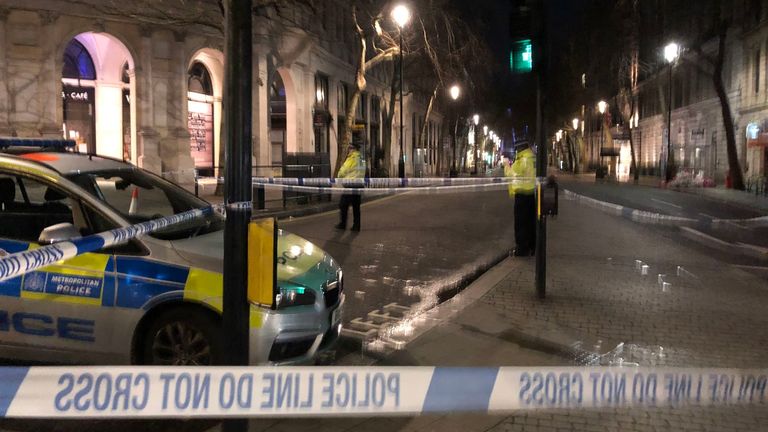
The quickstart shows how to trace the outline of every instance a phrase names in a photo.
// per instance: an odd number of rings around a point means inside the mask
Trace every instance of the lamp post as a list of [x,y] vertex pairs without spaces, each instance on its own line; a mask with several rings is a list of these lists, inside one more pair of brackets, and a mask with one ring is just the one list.
[[667,130],[667,149],[666,162],[664,168],[664,177],[666,182],[669,182],[672,178],[672,171],[671,167],[674,162],[673,156],[671,152],[671,124],[672,102],[672,70],[673,64],[679,56],[679,46],[673,42],[665,46],[664,51],[664,59],[669,63],[668,72],[668,97]]
[[[457,144],[456,140],[458,120],[458,114],[455,114],[455,120],[454,127],[452,133],[452,145],[453,149],[452,159],[452,163],[450,175],[451,177],[455,177],[457,175],[456,164],[456,150]],[[455,101],[459,98],[460,94],[460,88],[458,85],[454,85],[449,89],[449,93],[452,100]]]
[[608,105],[606,102],[601,100],[598,104],[598,110],[601,114],[600,119],[600,140],[599,157],[600,165],[598,169],[601,173],[603,169],[602,160],[602,148],[604,144],[604,115]]
[[474,129],[473,127],[475,137],[474,154],[474,163],[473,174],[476,175],[478,171],[477,170],[477,161],[479,156],[478,153],[478,147],[479,143],[478,130],[479,121],[480,119],[478,113],[473,116]]
[[572,119],[572,124],[574,132],[572,141],[571,150],[571,154],[572,170],[574,174],[577,174],[579,170],[578,168],[579,162],[579,155],[577,151],[577,147],[578,131],[580,120],[577,118]]
[[405,165],[403,141],[404,141],[404,124],[403,101],[403,82],[404,78],[403,73],[403,27],[407,24],[411,17],[411,13],[407,7],[403,5],[396,5],[391,12],[391,17],[397,25],[399,29],[399,62],[400,84],[400,137],[399,141],[400,155],[398,166],[398,174],[399,178],[405,178]]

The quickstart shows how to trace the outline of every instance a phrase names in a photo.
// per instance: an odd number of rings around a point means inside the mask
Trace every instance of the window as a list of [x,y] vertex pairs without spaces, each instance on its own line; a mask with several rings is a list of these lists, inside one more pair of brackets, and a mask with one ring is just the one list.
[[337,102],[338,116],[341,117],[345,116],[348,104],[348,88],[346,83],[340,82],[337,88],[338,96]]
[[[131,223],[138,223],[195,209],[202,209],[210,205],[169,182],[140,170],[117,170],[77,174],[67,177],[92,195],[109,206]],[[214,213],[206,217],[166,228],[150,235],[165,240],[179,240],[223,229],[223,219]]]
[[361,93],[358,102],[356,109],[356,121],[366,123],[367,121],[367,93]]
[[[43,229],[61,223],[76,223],[73,214],[73,206],[77,203],[60,190],[33,179],[26,177],[0,174],[0,237],[36,243]],[[87,228],[82,219],[75,225],[79,228]]]
[[380,103],[380,98],[377,96],[371,96],[371,124],[378,124],[380,121],[381,112]]
[[212,81],[208,70],[201,62],[194,62],[188,72],[188,91],[200,94],[212,96],[213,92]]
[[96,76],[94,64],[90,55],[84,46],[75,39],[73,39],[67,46],[64,53],[64,63],[62,71],[62,77],[67,78],[87,80],[95,80]]
[[328,77],[319,73],[315,75],[315,106],[322,109],[327,111],[329,106],[328,101],[328,87],[329,89]]
[[755,51],[754,62],[754,69],[753,73],[754,77],[754,92],[757,94],[760,88],[760,50],[759,48]]

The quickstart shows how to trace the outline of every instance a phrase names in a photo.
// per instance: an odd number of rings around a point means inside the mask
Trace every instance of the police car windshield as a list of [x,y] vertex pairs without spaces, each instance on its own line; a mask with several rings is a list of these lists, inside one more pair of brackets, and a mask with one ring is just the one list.
[[[127,169],[125,170],[111,170],[72,174],[67,177],[119,213],[131,223],[138,223],[210,206],[211,205],[170,182],[137,169]],[[178,240],[223,229],[223,218],[216,213],[209,216],[169,227],[151,234],[155,237],[166,240]]]

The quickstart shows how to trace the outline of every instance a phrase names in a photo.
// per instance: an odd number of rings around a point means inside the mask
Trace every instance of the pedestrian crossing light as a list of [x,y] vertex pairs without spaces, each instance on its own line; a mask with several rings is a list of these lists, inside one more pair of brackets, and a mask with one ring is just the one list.
[[533,57],[532,44],[530,39],[524,39],[513,42],[510,57],[510,68],[513,74],[521,74],[531,72],[533,68]]

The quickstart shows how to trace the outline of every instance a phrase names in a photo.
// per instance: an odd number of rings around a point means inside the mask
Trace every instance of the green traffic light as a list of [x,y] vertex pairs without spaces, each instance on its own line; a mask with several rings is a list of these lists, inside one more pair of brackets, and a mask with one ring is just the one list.
[[524,39],[513,42],[510,57],[510,70],[515,74],[521,74],[531,72],[533,68],[533,56],[531,39]]

